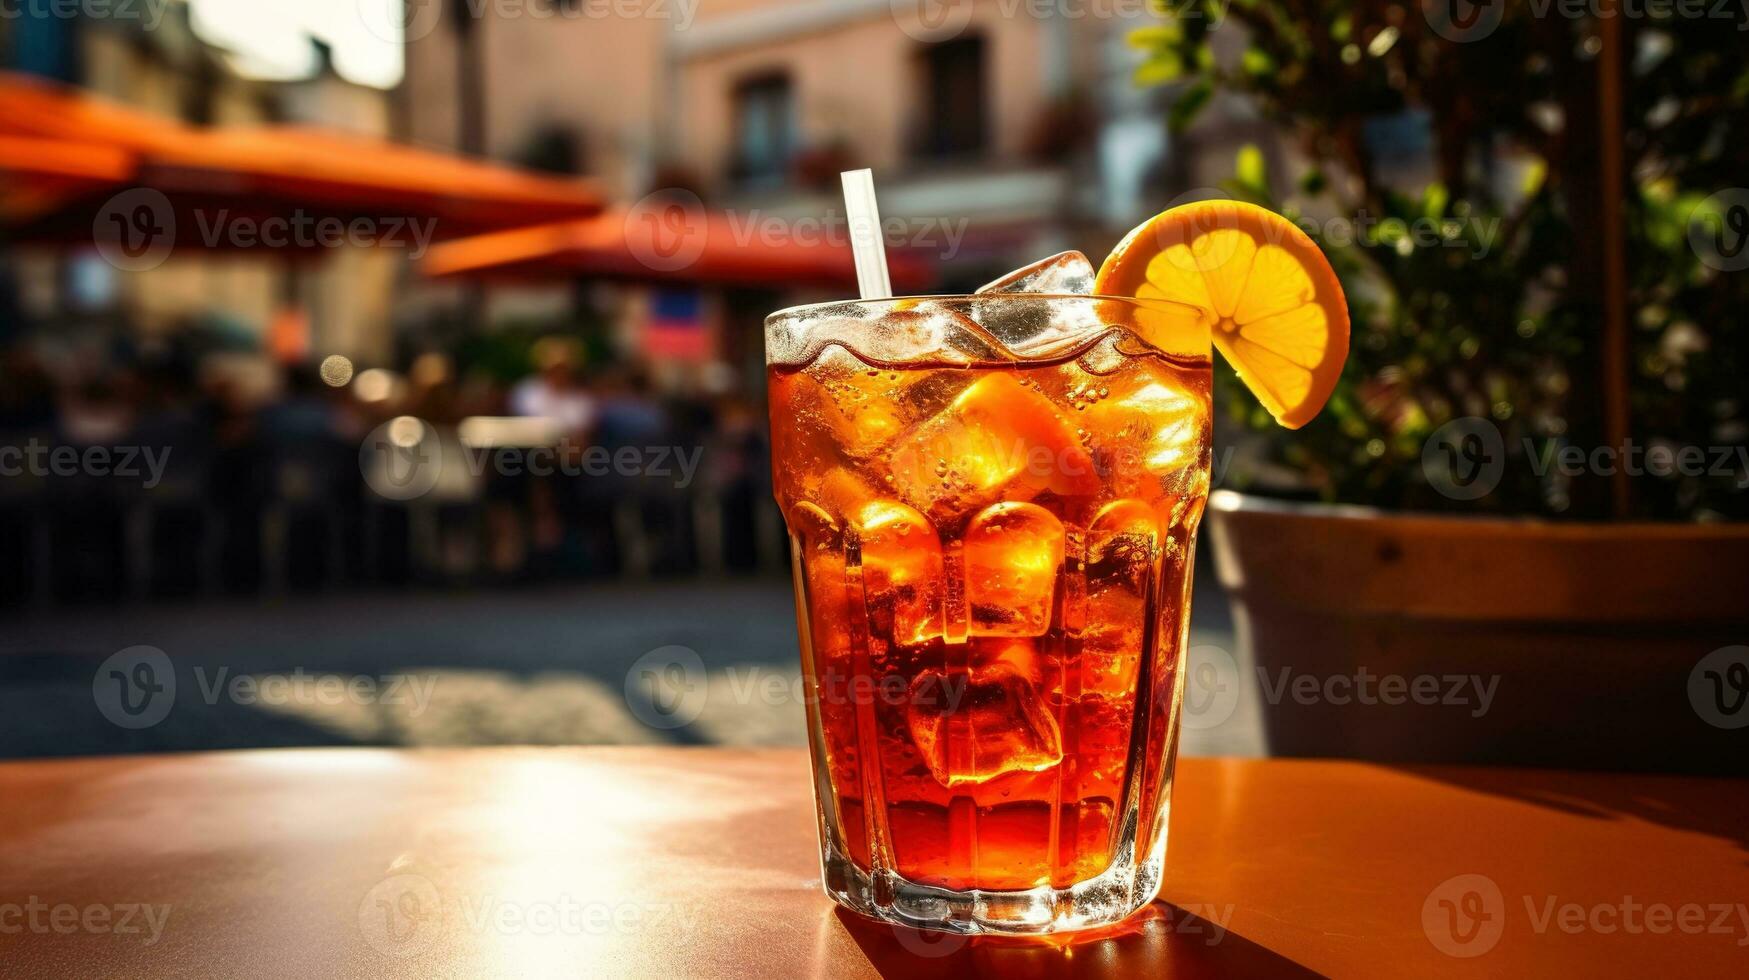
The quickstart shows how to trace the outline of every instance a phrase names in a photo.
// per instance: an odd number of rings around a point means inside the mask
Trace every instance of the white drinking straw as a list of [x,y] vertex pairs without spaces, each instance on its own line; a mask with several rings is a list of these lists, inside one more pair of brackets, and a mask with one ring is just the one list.
[[892,290],[871,169],[846,171],[841,174],[846,204],[847,217],[861,297],[866,300],[890,297]]

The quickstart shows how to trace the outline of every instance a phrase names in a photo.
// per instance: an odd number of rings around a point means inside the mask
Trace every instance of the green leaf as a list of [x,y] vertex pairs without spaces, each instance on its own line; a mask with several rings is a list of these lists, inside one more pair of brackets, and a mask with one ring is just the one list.
[[1263,153],[1256,145],[1247,143],[1237,151],[1235,166],[1235,181],[1256,196],[1260,197],[1267,196],[1268,186],[1266,163]]
[[1168,118],[1169,129],[1174,132],[1179,132],[1191,125],[1195,119],[1211,100],[1213,92],[1212,87],[1207,81],[1199,81],[1184,92],[1169,109]]
[[1432,182],[1425,188],[1423,196],[1423,213],[1427,218],[1437,219],[1442,217],[1449,202],[1449,191],[1441,182]]
[[1169,46],[1183,40],[1183,30],[1178,24],[1168,24],[1137,28],[1128,33],[1127,40],[1131,46],[1144,49]]
[[1244,72],[1252,76],[1263,76],[1273,73],[1276,67],[1274,59],[1264,50],[1254,47],[1248,47],[1244,52],[1241,59],[1241,66]]
[[1137,67],[1133,77],[1135,83],[1140,86],[1150,86],[1168,83],[1176,80],[1183,75],[1184,69],[1182,62],[1176,54],[1171,52],[1159,52]]

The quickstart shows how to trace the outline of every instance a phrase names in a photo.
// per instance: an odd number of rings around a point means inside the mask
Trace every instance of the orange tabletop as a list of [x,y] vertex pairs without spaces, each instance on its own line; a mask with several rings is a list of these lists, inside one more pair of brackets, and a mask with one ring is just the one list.
[[1749,781],[1514,770],[1388,767],[1350,762],[1183,760],[1175,794],[1164,899],[1120,927],[1072,941],[971,940],[898,930],[837,912],[820,892],[808,769],[799,749],[590,748],[414,751],[296,750],[0,763],[0,977],[433,977],[1072,976],[1746,976],[1749,965]]

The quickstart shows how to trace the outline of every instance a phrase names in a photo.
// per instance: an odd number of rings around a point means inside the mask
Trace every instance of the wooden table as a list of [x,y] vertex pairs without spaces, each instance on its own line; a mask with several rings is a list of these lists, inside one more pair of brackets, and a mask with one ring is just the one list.
[[301,750],[0,763],[0,977],[147,977],[944,976],[1156,975],[1161,976],[1749,976],[1749,782],[1534,771],[1385,767],[1347,762],[1187,760],[1180,765],[1164,899],[1117,929],[1070,943],[962,939],[896,930],[836,912],[819,891],[808,771],[800,750],[591,748],[431,751]]

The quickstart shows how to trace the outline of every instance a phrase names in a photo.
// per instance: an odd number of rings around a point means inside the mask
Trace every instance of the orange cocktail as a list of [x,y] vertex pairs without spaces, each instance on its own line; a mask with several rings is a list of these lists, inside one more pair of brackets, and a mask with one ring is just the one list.
[[[1037,933],[1091,927],[1119,920],[1154,898],[1162,877],[1196,533],[1210,487],[1212,346],[1252,357],[1249,380],[1284,424],[1298,424],[1335,377],[1306,338],[1309,321],[1335,336],[1321,279],[1293,278],[1284,248],[1255,234],[1279,230],[1242,211],[1243,221],[1214,228],[1144,225],[1098,272],[1077,252],[1053,257],[968,296],[847,302],[780,311],[766,323],[776,496],[790,531],[827,893],[846,906],[893,922],[965,932]],[[1296,341],[1285,360],[1270,346],[1283,335]],[[1252,265],[1271,272],[1250,284]]]
[[[1179,351],[1160,350],[1124,327],[1131,303],[1086,298],[1005,297],[847,304],[778,314],[772,333],[804,338],[794,359],[776,358],[770,372],[776,488],[793,539],[806,671],[815,684],[812,712],[829,888],[857,906],[931,907],[935,892],[1066,890],[1098,879],[1125,894],[1151,899],[1163,856],[1161,813],[1170,773],[1195,530],[1209,489],[1211,363],[1191,312]],[[1054,339],[1017,350],[979,322],[1031,320]]]

